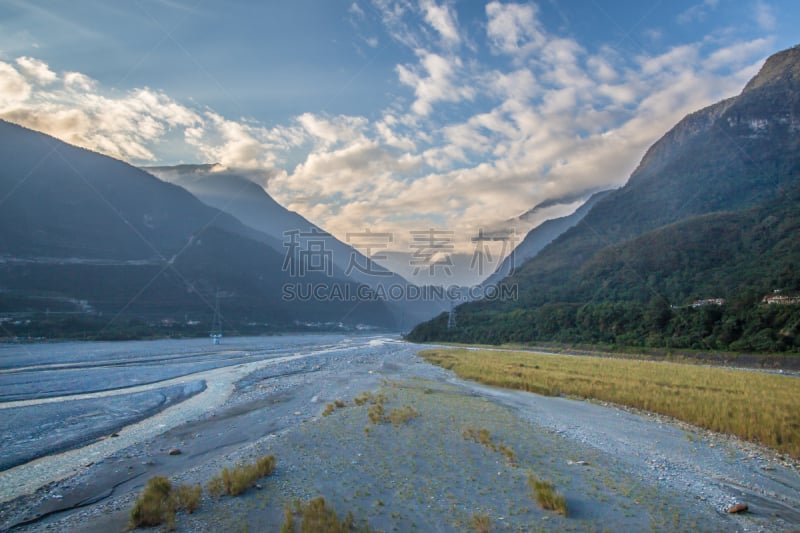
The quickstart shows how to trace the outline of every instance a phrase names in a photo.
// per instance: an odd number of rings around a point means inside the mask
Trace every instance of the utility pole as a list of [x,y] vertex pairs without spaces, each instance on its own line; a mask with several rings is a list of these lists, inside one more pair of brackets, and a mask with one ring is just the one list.
[[456,321],[456,313],[455,306],[451,301],[451,307],[449,312],[448,317],[447,329],[451,329],[456,327],[457,322]]

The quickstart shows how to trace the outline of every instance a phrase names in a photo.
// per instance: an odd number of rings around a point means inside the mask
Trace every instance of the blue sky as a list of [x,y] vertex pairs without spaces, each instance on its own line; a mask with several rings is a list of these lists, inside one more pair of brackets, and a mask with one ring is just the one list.
[[[548,199],[579,196],[623,183],[648,146],[687,113],[738,92],[769,54],[796,45],[800,6],[790,0],[580,1],[495,2],[422,0],[224,2],[163,0],[49,2],[6,0],[0,5],[0,117],[140,165],[213,162],[248,173],[281,202],[339,235],[366,229],[397,232],[400,247],[409,228],[445,227],[456,232],[464,249],[479,228],[493,228]],[[540,211],[541,218],[563,214],[577,204],[569,202]]]

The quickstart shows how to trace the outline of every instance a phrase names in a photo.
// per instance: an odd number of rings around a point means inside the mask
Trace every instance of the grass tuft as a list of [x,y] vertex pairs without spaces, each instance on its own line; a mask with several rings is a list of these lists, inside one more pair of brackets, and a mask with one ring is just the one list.
[[199,484],[193,486],[182,484],[174,491],[171,496],[174,503],[174,507],[176,511],[184,511],[189,514],[191,514],[199,508],[202,496],[202,488]]
[[512,466],[516,466],[516,455],[512,448],[506,445],[501,441],[496,443],[487,429],[480,429],[476,430],[472,428],[468,428],[462,431],[462,437],[466,440],[471,440],[495,452],[500,453],[505,456],[508,462]]
[[[344,520],[340,520],[336,512],[328,507],[323,497],[318,497],[303,504],[296,502],[294,508],[287,506],[284,510],[285,518],[280,530],[281,533],[349,533],[355,531],[368,533],[372,530],[365,526],[356,528],[353,513],[348,513]],[[300,527],[298,532],[295,518],[296,514],[299,518]]]
[[[393,410],[387,413],[384,404],[388,399],[385,394],[381,393],[377,395],[367,392],[365,392],[354,399],[354,403],[360,406],[369,402],[371,404],[368,410],[368,416],[370,421],[375,425],[386,423],[390,423],[394,426],[400,426],[419,416],[419,413],[412,406],[408,405]],[[369,435],[369,430],[365,432]]]
[[491,521],[489,516],[484,514],[476,514],[478,513],[472,515],[471,521],[473,530],[477,533],[489,533],[491,526]]
[[207,490],[210,495],[216,498],[223,494],[237,496],[246,491],[249,487],[253,486],[258,479],[271,475],[274,471],[275,467],[275,459],[273,455],[260,457],[254,464],[241,464],[231,468],[225,467],[221,473],[210,480],[207,485]]
[[534,499],[538,502],[541,507],[546,510],[551,510],[567,517],[567,509],[565,497],[557,491],[552,483],[536,478],[533,474],[529,474],[528,479],[528,484],[532,491]]
[[393,426],[399,426],[406,423],[420,415],[412,406],[407,405],[401,408],[398,408],[390,412],[387,419],[392,423]]
[[276,466],[276,461],[274,455],[267,455],[269,456],[264,456],[258,459],[256,463],[256,472],[259,478],[266,477],[273,474]]
[[348,404],[342,400],[337,400],[327,404],[326,407],[322,413],[322,416],[328,416],[333,413],[334,410],[338,408],[344,408]]
[[158,526],[165,522],[173,524],[175,510],[170,497],[171,483],[166,477],[157,476],[148,480],[146,487],[134,504],[130,514],[129,528]]
[[129,527],[133,529],[141,527],[151,527],[166,524],[166,528],[169,532],[175,528],[175,517],[176,511],[184,511],[191,515],[200,505],[202,494],[202,489],[200,485],[181,485],[173,490],[172,483],[165,477],[157,476],[148,480],[146,487],[134,504],[130,514]]

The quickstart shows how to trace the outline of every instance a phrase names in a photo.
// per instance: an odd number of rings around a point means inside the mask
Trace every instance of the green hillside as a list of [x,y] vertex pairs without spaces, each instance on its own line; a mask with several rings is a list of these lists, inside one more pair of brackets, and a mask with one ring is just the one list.
[[[606,247],[571,274],[566,286],[542,291],[538,297],[552,300],[533,309],[515,308],[513,303],[503,310],[489,304],[467,305],[459,308],[457,327],[447,330],[445,316],[415,328],[410,337],[420,341],[443,340],[482,343],[552,341],[636,346],[757,351],[800,350],[800,305],[768,305],[760,303],[762,296],[778,288],[791,295],[800,284],[800,213],[800,191],[747,211],[698,216],[654,231],[620,245]],[[725,305],[691,306],[697,300],[724,297]]]

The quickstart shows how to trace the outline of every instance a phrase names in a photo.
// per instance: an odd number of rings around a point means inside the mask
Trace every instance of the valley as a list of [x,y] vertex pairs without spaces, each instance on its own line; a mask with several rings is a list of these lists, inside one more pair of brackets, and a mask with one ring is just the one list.
[[793,0],[648,2],[353,0],[345,2],[28,2],[0,2],[0,533],[133,531],[331,533],[625,531],[800,532],[800,47],[800,7]]

